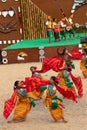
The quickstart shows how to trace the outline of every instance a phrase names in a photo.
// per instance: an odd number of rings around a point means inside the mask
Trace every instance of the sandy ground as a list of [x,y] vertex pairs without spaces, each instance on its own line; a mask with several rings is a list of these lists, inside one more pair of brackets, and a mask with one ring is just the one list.
[[[21,64],[3,65],[0,66],[0,130],[37,130],[87,130],[87,88],[86,83],[87,85],[87,79],[84,79],[82,74],[79,68],[79,61],[74,61],[76,66],[76,70],[73,73],[78,76],[79,74],[82,78],[83,82],[84,93],[84,97],[82,99],[78,99],[79,102],[77,104],[73,102],[66,99],[64,99],[65,110],[64,111],[65,117],[68,122],[69,123],[65,124],[61,122],[55,123],[50,115],[49,111],[45,108],[44,104],[42,104],[42,101],[38,101],[37,104],[37,106],[31,110],[30,114],[28,116],[26,121],[22,123],[16,123],[8,124],[6,120],[4,118],[2,114],[3,112],[3,107],[4,101],[8,99],[11,95],[13,90],[13,84],[15,80],[22,80],[26,77],[32,74],[30,73],[29,68],[32,65],[38,66],[39,69],[41,67],[41,63],[33,63]],[[50,71],[42,76],[45,78],[48,78],[48,80],[51,75],[56,75],[58,74],[52,71]],[[8,120],[11,120],[13,115],[13,112],[12,114]]]

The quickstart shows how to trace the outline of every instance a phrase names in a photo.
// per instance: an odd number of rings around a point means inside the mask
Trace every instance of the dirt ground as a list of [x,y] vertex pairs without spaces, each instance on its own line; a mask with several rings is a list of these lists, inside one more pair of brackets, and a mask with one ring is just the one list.
[[[15,80],[22,80],[26,77],[31,75],[29,68],[32,65],[38,66],[38,70],[41,66],[41,63],[32,63],[20,64],[2,65],[0,67],[0,104],[0,130],[37,130],[87,130],[87,87],[87,79],[84,79],[79,67],[79,61],[74,61],[76,66],[76,68],[73,72],[76,76],[80,75],[81,76],[83,81],[84,95],[82,99],[78,99],[78,103],[75,103],[66,99],[64,99],[65,110],[64,108],[65,119],[69,122],[67,123],[59,122],[55,123],[52,118],[49,112],[46,108],[42,102],[43,101],[38,101],[36,107],[32,109],[28,116],[26,121],[21,123],[13,123],[9,124],[8,125],[7,120],[5,120],[2,113],[3,113],[3,107],[4,101],[8,99],[11,95],[13,91],[13,85]],[[49,79],[51,75],[56,75],[58,74],[52,71],[48,71],[50,72],[43,74],[43,77]],[[13,115],[13,113],[12,113],[8,120],[11,120]]]

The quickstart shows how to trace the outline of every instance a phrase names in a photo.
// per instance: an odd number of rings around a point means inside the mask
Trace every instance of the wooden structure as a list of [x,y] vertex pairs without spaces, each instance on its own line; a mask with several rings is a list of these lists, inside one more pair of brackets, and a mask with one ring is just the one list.
[[[48,15],[52,16],[54,19],[54,17],[58,19],[58,21],[63,17],[62,12],[61,14],[60,9],[61,7],[64,11],[67,17],[69,17],[71,14],[71,10],[74,3],[74,0],[32,0],[33,4],[34,3],[43,11]],[[86,22],[87,22],[87,14],[86,16],[87,10],[87,4],[82,5],[84,6],[80,6],[79,9],[78,7],[74,13],[74,18],[73,19],[74,23],[78,23],[82,25],[83,24]],[[86,1],[87,3],[87,0]]]
[[22,22],[21,11],[20,0],[0,0],[0,65],[2,62],[2,57],[1,52],[2,48],[6,47],[7,46],[18,42],[22,40],[20,39],[23,39],[22,26]]
[[2,51],[2,58],[3,64],[18,63],[34,62],[38,62],[43,60],[43,58],[50,58],[54,56],[57,56],[57,48],[61,49],[61,50],[66,47],[70,51],[75,50],[73,49],[78,49],[80,41],[79,39],[75,40],[76,41],[72,40],[61,41],[57,43],[53,42],[51,45],[48,43],[48,39],[39,39],[37,40],[25,40],[21,42],[7,47],[3,50]]
[[45,23],[47,19],[47,15],[37,6],[30,0],[21,0],[22,15],[23,27],[23,31],[24,39],[31,39],[42,38],[46,37],[46,30]]
[[11,44],[17,43],[17,42],[21,41],[22,38],[23,40],[22,27],[22,22],[21,11],[20,0],[0,0],[0,49],[1,49]]
[[[37,48],[24,49],[20,49],[12,50],[3,51],[3,53],[7,53],[3,56],[2,60],[4,65],[5,64],[20,63],[34,62],[38,62],[42,61],[42,58],[40,57],[52,58],[50,57],[57,56],[57,48],[59,48],[63,49],[64,47],[65,46],[61,46],[59,47],[51,47]],[[66,46],[67,50],[68,48],[70,52],[72,50],[74,49],[78,49],[78,45],[72,45],[72,47],[70,46]],[[40,54],[41,53],[39,52],[44,53],[42,57]],[[27,54],[25,55],[21,55],[21,57],[20,54],[20,53]],[[19,59],[19,55],[20,57],[20,58]]]
[[[67,17],[69,17],[71,13],[70,14],[73,3],[73,0],[56,0],[56,3],[55,0],[13,0],[5,0],[5,2],[1,2],[4,0],[1,0],[0,3],[0,49],[1,49],[9,45],[9,44],[13,44],[22,40],[23,39],[30,39],[45,38],[46,36],[46,30],[45,23],[47,19],[48,14],[49,15],[58,19],[58,21],[63,17],[61,12],[60,9],[61,8],[63,9]],[[66,47],[64,46],[60,46],[56,47],[55,45],[53,46],[45,47],[41,49],[40,50],[39,46],[35,48],[26,48],[20,49],[3,51],[1,52],[0,50],[0,63],[3,62],[4,64],[11,63],[16,63],[35,62],[40,61],[42,60],[41,56],[49,58],[55,55],[57,55],[56,52],[56,51],[58,47],[62,49],[62,48]],[[74,20],[73,18],[74,23],[78,23],[82,25],[83,24],[87,22],[87,14],[86,16],[87,10],[87,5],[85,5],[80,8],[74,13]],[[70,50],[77,48],[78,50],[78,43],[74,45],[72,42],[72,45],[70,45],[66,46],[69,50]],[[42,54],[40,55],[39,53],[43,53],[43,56]],[[67,7],[67,11],[66,9]]]

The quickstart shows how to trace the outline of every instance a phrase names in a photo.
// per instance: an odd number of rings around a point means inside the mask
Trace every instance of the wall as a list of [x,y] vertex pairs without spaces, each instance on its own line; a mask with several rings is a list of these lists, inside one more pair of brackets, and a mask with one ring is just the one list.
[[[8,50],[3,52],[5,53],[3,57],[2,55],[2,61],[4,61],[3,65],[4,64],[19,63],[33,62],[37,62],[42,61],[42,58],[39,57],[41,57],[40,53],[40,49],[42,54],[43,53],[42,50],[44,51],[43,57],[50,58],[54,56],[57,56],[57,48],[60,48],[62,51],[62,49],[66,47],[65,46],[62,46],[58,47],[46,47],[42,49],[38,48],[23,49],[13,50]],[[76,49],[78,49],[78,45],[74,45],[70,46],[66,46],[67,50],[68,48],[71,53],[71,50]],[[18,60],[18,56],[20,55],[21,52],[21,57],[19,58],[24,58],[24,60],[22,59]]]
[[[11,44],[15,44],[13,43],[20,41],[22,38],[23,40],[22,29],[22,25],[21,12],[20,1],[18,0],[19,1],[15,0],[8,0],[5,2],[3,2],[0,0],[0,49],[1,49]],[[13,17],[11,12],[10,14],[12,15],[9,15],[9,13],[11,11],[11,9],[14,13]]]
[[[59,21],[62,17],[62,15],[59,8],[61,7],[64,11],[67,17],[69,17],[71,13],[70,14],[71,10],[74,0],[32,0],[38,7],[44,11],[47,15],[51,15],[53,17],[57,18]],[[87,9],[87,5],[85,5],[81,7],[74,13],[74,19],[73,19],[75,23],[83,24],[83,23],[87,22],[87,15],[86,17]]]
[[32,2],[30,1],[32,0],[28,0],[24,1],[26,0],[21,0],[22,13],[23,27],[23,31],[24,39],[31,39],[42,38],[46,37],[46,30],[45,23],[47,19],[47,15],[40,9]]

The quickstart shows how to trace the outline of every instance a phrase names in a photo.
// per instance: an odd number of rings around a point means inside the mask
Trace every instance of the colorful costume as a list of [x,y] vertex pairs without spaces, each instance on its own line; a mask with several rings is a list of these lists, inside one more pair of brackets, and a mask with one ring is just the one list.
[[69,76],[69,72],[66,70],[64,70],[58,73],[59,85],[65,89],[63,90],[71,89],[71,90],[75,95],[76,93],[75,88],[72,81],[70,80]]
[[64,22],[62,20],[59,22],[60,26],[60,34],[62,38],[66,39],[66,31],[65,33],[66,24],[64,24]]
[[[77,88],[79,97],[82,97],[83,95],[83,90],[82,81],[80,77],[81,76],[75,77],[71,72],[71,70],[76,68],[75,67],[75,66],[71,59],[74,59],[76,56],[75,57],[73,56],[69,53],[66,54],[60,58],[59,57],[55,57],[49,58],[51,59],[45,58],[43,61],[42,68],[41,70],[37,70],[37,72],[42,73],[44,73],[52,69],[53,71],[58,72],[59,72],[60,77],[62,77],[61,80],[64,80],[59,82],[61,82],[61,87],[60,85],[61,89],[63,86],[63,88],[61,91],[58,87],[58,91],[65,97],[72,100],[78,102],[76,101],[76,97],[75,88],[73,86],[73,82],[76,88]],[[67,85],[65,83],[64,79],[62,76],[62,71],[64,71],[64,63],[66,67],[67,66],[68,71],[70,76],[72,80],[72,81],[71,83],[70,79],[68,79],[66,80]],[[64,83],[65,85],[66,91],[64,88]],[[70,86],[70,88],[68,88],[67,88],[67,87],[68,84],[68,87]],[[70,89],[71,87],[73,89]]]
[[52,25],[51,18],[49,17],[47,22],[46,22],[47,34],[48,39],[49,37],[49,42],[51,42],[52,34]]
[[68,27],[67,25],[66,29],[70,35],[70,39],[72,34],[74,38],[75,35],[75,32],[73,28],[73,22],[71,17],[67,19],[69,20],[67,21],[68,23]]
[[46,92],[46,97],[44,98],[44,102],[46,106],[49,110],[51,114],[51,115],[55,121],[57,121],[64,118],[63,109],[62,111],[63,107],[62,104],[62,100],[56,96],[56,91],[57,93],[56,87],[51,85],[52,84],[49,84],[47,89]]
[[35,76],[41,78],[43,77],[37,72],[33,72],[32,75],[33,78]]
[[[14,93],[16,93],[12,95],[15,95],[11,97],[11,99],[6,102],[5,103],[4,110],[3,114],[6,119],[8,118],[8,117],[11,113],[15,106],[16,105],[15,111],[14,112],[13,121],[25,121],[27,115],[30,111],[32,106],[36,107],[35,106],[35,103],[32,97],[31,97],[22,89],[18,89],[17,91],[16,89]],[[17,106],[16,104],[17,101]]]
[[59,30],[58,25],[55,21],[54,23],[53,21],[52,26],[54,34],[55,42],[58,42],[59,40]]
[[40,87],[43,86],[47,85],[49,82],[48,80],[45,80],[39,77],[34,76],[32,77],[27,77],[25,78],[25,82],[27,90],[27,91],[29,94],[30,95],[35,99],[40,99],[42,97],[43,93],[43,91],[40,91]]
[[80,69],[81,69],[83,74],[86,79],[87,77],[87,55],[85,54],[82,59],[80,63]]
[[[71,59],[75,58],[69,53],[68,53],[64,55],[65,62],[65,66],[67,66],[67,72],[65,69],[66,73],[65,75],[67,75],[69,72],[69,74],[71,78],[72,79],[73,83],[71,81],[70,83],[70,79],[67,79],[66,81],[66,76],[65,78],[64,76],[66,85],[69,85],[74,91],[76,90],[72,87],[71,87],[73,84],[74,82],[74,84],[78,92],[79,97],[82,97],[83,95],[83,88],[82,81],[80,76],[76,77],[72,74],[72,69],[75,69],[75,66]],[[64,72],[63,70],[62,74]]]
[[[39,99],[43,96],[43,92],[46,88],[45,85],[47,85],[51,82],[49,80],[45,80],[37,77],[28,78],[30,77],[26,78],[25,83],[26,83],[27,93],[28,91],[30,96],[31,94],[31,97],[35,98],[33,99],[38,99],[39,97]],[[65,90],[59,86],[56,86],[57,90],[65,97],[76,102],[77,102],[76,97],[76,96],[73,92],[69,90]]]
[[66,65],[68,65],[72,67],[72,69],[75,69],[75,66],[72,60],[74,57],[69,53],[68,53],[64,55],[64,60]]

